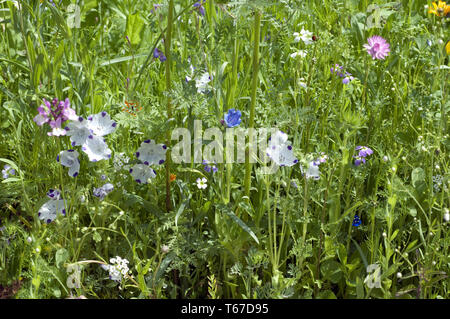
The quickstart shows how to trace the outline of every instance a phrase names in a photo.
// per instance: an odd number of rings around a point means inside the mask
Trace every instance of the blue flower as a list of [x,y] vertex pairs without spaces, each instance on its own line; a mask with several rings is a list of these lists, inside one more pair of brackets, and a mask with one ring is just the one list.
[[157,48],[156,47],[153,53],[153,57],[156,58],[154,59],[159,58],[161,62],[167,61],[166,60],[167,58],[166,57],[163,53],[162,51]]
[[204,16],[205,14],[205,10],[203,6],[203,5],[205,2],[205,0],[200,0],[202,1],[198,1],[192,6],[194,7],[198,10],[201,15]]
[[358,215],[355,215],[354,218],[352,225],[353,226],[357,227],[361,225],[361,220]]
[[203,160],[204,170],[209,173],[211,173],[211,171],[214,173],[216,173],[218,170],[217,166],[215,164],[217,163],[211,164],[207,161],[205,160]]
[[233,108],[234,109],[230,109],[227,114],[226,113],[224,119],[227,126],[231,128],[232,127],[238,126],[241,122],[241,115],[242,115],[240,111]]

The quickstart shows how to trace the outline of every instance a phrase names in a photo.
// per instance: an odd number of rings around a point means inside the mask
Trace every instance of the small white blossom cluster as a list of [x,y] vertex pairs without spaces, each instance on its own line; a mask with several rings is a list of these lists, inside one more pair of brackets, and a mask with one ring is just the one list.
[[121,282],[124,275],[125,277],[129,272],[128,263],[130,262],[126,259],[122,259],[121,257],[117,256],[115,258],[111,258],[110,260],[110,264],[106,265],[102,265],[101,267],[106,270],[109,271],[109,278],[114,281]]
[[130,159],[123,153],[119,153],[114,155],[113,164],[115,171],[120,171],[123,169],[129,170],[127,169],[129,169],[127,164],[128,164]]
[[440,192],[443,179],[444,178],[440,175],[437,175],[432,177],[433,183],[435,185],[433,185],[436,192]]

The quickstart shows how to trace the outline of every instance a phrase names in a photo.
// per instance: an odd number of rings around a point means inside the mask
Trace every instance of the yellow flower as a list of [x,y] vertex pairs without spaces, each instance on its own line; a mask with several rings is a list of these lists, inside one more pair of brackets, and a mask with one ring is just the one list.
[[450,41],[447,41],[447,43],[445,47],[446,51],[447,54],[450,55]]
[[446,5],[446,2],[442,1],[438,1],[438,3],[437,5],[434,1],[432,4],[434,8],[430,8],[429,13],[432,13],[439,17],[445,17],[449,12],[450,14],[450,5]]

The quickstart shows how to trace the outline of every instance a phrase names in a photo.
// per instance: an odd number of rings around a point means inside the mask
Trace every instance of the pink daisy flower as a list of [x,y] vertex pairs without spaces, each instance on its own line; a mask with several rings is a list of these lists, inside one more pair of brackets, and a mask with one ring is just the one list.
[[367,50],[367,52],[371,55],[373,59],[383,59],[389,54],[390,50],[390,46],[383,37],[375,35],[369,38],[368,39],[368,44],[363,45]]

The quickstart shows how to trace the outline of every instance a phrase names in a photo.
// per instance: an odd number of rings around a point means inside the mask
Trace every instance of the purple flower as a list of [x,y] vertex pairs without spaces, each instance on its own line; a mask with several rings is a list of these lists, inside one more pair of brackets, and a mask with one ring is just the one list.
[[203,4],[204,4],[206,0],[200,0],[202,1],[197,1],[193,6],[197,9],[202,16],[206,15],[205,14],[205,10],[203,6]]
[[365,158],[363,157],[358,156],[354,156],[355,160],[356,158],[355,163],[356,166],[362,165],[361,164],[366,162]]
[[107,194],[111,192],[114,188],[114,187],[112,184],[108,183],[99,188],[94,188],[93,193],[93,195],[99,198],[101,202],[104,198],[105,198]]
[[153,55],[154,58],[160,58],[158,59],[162,62],[166,61],[167,58],[166,57],[163,53],[162,51],[157,48],[155,48]]
[[44,104],[39,106],[38,109],[39,114],[34,117],[33,122],[34,120],[39,127],[46,123],[49,124],[52,129],[52,132],[48,132],[48,136],[60,136],[66,134],[66,130],[62,129],[61,127],[63,123],[68,120],[76,120],[78,117],[75,112],[70,106],[70,102],[68,98],[63,101],[59,101],[55,98],[51,103],[43,98]]
[[9,165],[4,165],[4,169],[1,171],[2,173],[3,178],[5,179],[9,177],[9,175],[15,175],[15,170]]
[[359,152],[358,156],[364,158],[368,156],[369,155],[373,154],[373,150],[365,146],[358,146],[354,149],[357,150],[359,150]]
[[207,162],[209,161],[203,160],[204,170],[209,173],[212,171],[214,173],[216,173],[218,170],[217,166],[215,164],[217,163],[215,163],[212,165],[211,165]]
[[355,78],[348,72],[344,72],[344,67],[337,64],[335,64],[335,67],[331,67],[330,70],[330,72],[335,74],[342,78],[343,78],[342,81],[343,84],[347,84]]
[[390,46],[385,39],[380,36],[375,35],[369,38],[368,39],[368,44],[365,44],[364,46],[369,54],[371,55],[373,59],[385,59],[385,57],[389,54],[390,50]]
[[227,126],[231,128],[232,127],[238,126],[241,122],[241,115],[242,115],[240,111],[233,108],[234,109],[230,109],[227,114],[225,114],[224,120]]

